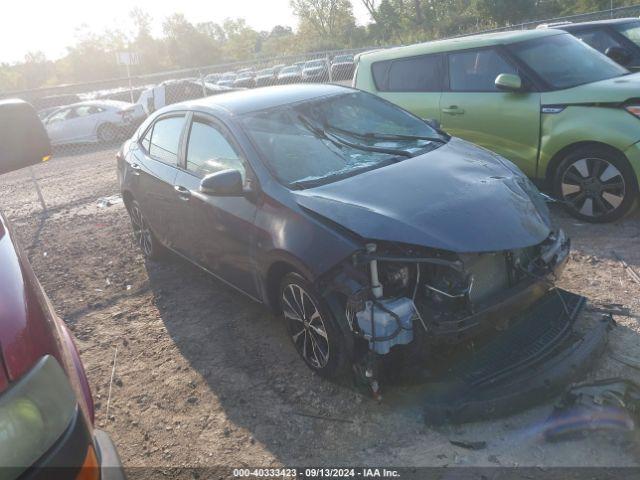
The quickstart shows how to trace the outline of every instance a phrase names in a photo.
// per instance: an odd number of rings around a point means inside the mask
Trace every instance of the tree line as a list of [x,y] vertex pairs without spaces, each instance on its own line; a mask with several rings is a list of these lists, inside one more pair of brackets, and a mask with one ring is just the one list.
[[[40,51],[26,53],[23,61],[11,64],[0,62],[0,91],[21,90],[67,83],[84,82],[124,76],[123,66],[116,63],[116,53],[124,51],[136,52],[142,61],[131,69],[134,74],[144,74],[182,68],[188,68],[316,51],[404,44],[467,33],[484,29],[507,26],[531,20],[583,13],[637,4],[638,0],[349,0],[290,0],[290,6],[298,21],[296,29],[278,24],[269,31],[255,31],[242,19],[227,19],[221,23],[212,22],[192,23],[184,15],[177,13],[162,20],[162,34],[154,36],[151,27],[156,18],[136,7],[129,14],[134,26],[133,32],[126,33],[118,29],[95,33],[85,26],[78,29],[75,42],[61,59],[49,59]],[[353,12],[353,2],[360,2],[367,10],[371,21],[366,25],[357,25]]]

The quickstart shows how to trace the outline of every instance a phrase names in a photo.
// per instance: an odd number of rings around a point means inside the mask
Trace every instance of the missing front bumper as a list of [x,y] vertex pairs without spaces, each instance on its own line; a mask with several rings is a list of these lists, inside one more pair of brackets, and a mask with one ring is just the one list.
[[612,324],[610,320],[604,320],[584,335],[579,335],[572,327],[585,301],[584,297],[554,288],[542,299],[514,320],[512,327],[496,336],[450,367],[447,375],[429,385],[425,395],[425,419],[428,424],[460,423],[507,415],[542,402],[561,391],[569,382],[576,381],[606,346],[607,332]]

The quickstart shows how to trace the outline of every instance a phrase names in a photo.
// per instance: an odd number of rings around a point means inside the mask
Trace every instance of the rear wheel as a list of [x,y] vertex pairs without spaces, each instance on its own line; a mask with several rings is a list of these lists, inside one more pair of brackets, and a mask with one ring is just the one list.
[[613,221],[622,217],[630,211],[634,204],[638,195],[638,187],[634,172],[624,156],[620,153],[604,147],[588,147],[575,150],[567,155],[559,165],[554,178],[554,194],[563,201],[566,208],[570,214],[579,219],[595,223]]
[[164,253],[165,249],[157,239],[149,227],[148,223],[143,215],[139,205],[137,201],[133,200],[127,205],[127,209],[130,216],[133,230],[134,241],[141,250],[144,256],[149,259],[156,259],[161,257]]
[[345,355],[344,340],[333,316],[323,300],[312,285],[297,273],[289,273],[283,278],[280,288],[280,304],[289,335],[298,353],[310,369],[324,377],[334,377],[343,371],[345,364]]

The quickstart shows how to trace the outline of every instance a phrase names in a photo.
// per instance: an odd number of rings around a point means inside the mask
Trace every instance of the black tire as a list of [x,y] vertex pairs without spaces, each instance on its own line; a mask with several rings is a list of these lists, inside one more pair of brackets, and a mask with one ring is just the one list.
[[118,136],[118,130],[114,124],[107,123],[100,126],[97,133],[99,141],[102,143],[111,143],[117,140]]
[[344,341],[343,335],[330,310],[313,285],[300,275],[292,272],[285,275],[281,282],[279,292],[279,300],[287,331],[298,353],[310,369],[319,375],[326,378],[336,377],[345,372],[346,360]]
[[135,199],[127,203],[127,208],[132,224],[134,241],[147,259],[154,260],[163,257],[166,252],[165,248],[157,239],[151,230],[148,223],[143,215],[139,205]]
[[562,201],[566,210],[574,217],[588,222],[597,223],[610,222],[621,218],[632,210],[638,196],[638,185],[634,171],[623,154],[612,149],[598,146],[589,146],[576,149],[567,154],[559,164],[553,179],[553,188],[555,196]]

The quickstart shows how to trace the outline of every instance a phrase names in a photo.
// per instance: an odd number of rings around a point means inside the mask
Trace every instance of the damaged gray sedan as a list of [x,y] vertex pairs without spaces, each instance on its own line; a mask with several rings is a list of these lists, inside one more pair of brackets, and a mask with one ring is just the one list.
[[[149,117],[118,155],[119,178],[136,239],[145,255],[152,258],[170,249],[283,316],[294,346],[307,365],[318,374],[331,377],[352,368],[378,394],[382,363],[400,351],[435,372],[436,361],[427,356],[512,330],[511,324],[537,324],[541,334],[516,348],[533,354],[558,350],[558,336],[546,341],[541,337],[560,325],[566,339],[580,303],[555,291],[554,283],[568,258],[570,243],[564,233],[551,225],[544,197],[513,164],[490,152],[448,135],[400,108],[367,93],[333,85],[293,85],[224,94],[166,107]],[[521,320],[545,303],[560,324],[547,326],[538,319]],[[511,358],[502,362],[513,370],[519,360]],[[489,371],[496,373],[503,367],[485,362]]]

